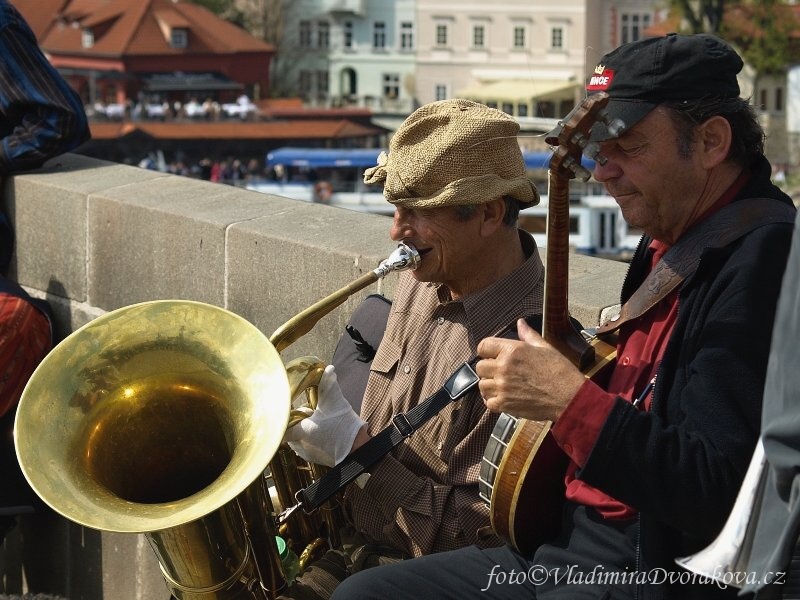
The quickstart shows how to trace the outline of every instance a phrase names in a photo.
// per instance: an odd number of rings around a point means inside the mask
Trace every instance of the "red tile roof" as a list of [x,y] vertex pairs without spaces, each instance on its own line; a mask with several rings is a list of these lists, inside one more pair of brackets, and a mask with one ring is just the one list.
[[[215,15],[203,7],[183,1],[161,0],[15,0],[14,3],[33,28],[43,48],[54,54],[121,56],[163,54],[210,53],[219,54],[249,52],[273,52],[275,47],[254,37],[247,32]],[[170,27],[185,27],[189,34],[189,49],[173,48],[160,23]],[[96,28],[94,47],[86,49],[82,46],[82,27]]]
[[26,20],[37,38],[41,40],[45,32],[53,25],[55,17],[70,0],[13,0],[12,3],[16,7]]
[[345,120],[304,120],[298,121],[230,122],[92,122],[90,126],[93,140],[115,139],[138,132],[156,139],[185,140],[202,140],[237,139],[248,140],[261,139],[265,140],[318,139],[341,139],[373,136],[383,133],[383,129],[361,125]]
[[370,108],[353,106],[334,108],[305,107],[302,98],[292,97],[290,98],[269,98],[261,99],[255,102],[259,110],[263,115],[274,118],[292,119],[327,118],[335,118],[362,121],[371,119],[373,112]]

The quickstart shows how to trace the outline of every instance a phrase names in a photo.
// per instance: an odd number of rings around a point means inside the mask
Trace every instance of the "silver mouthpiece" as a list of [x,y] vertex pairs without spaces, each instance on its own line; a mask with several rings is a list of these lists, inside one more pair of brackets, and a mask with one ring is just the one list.
[[374,271],[379,278],[381,278],[394,271],[412,270],[416,269],[420,261],[420,257],[418,251],[411,245],[404,242],[400,242],[397,247],[388,258],[381,262],[379,266]]

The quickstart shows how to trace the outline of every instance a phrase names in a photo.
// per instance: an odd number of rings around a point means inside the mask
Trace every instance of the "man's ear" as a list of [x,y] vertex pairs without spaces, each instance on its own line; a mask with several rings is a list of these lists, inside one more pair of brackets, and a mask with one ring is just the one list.
[[727,159],[730,149],[732,141],[732,132],[730,123],[724,118],[720,116],[713,116],[699,126],[699,130],[700,140],[704,166],[710,168],[717,166]]
[[498,228],[503,227],[503,220],[505,216],[507,207],[503,197],[499,197],[483,204],[481,214],[482,215],[481,230],[485,235],[492,235]]

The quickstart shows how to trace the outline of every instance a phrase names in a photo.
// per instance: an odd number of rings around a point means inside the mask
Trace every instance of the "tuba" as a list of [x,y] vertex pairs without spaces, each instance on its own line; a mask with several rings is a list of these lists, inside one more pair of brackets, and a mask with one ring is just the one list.
[[402,243],[379,267],[294,317],[269,338],[246,320],[222,308],[194,301],[164,300],[136,304],[109,312],[75,331],[52,350],[33,373],[20,399],[13,432],[19,464],[32,489],[56,512],[80,525],[103,531],[144,534],[154,552],[170,593],[179,600],[273,599],[287,584],[274,536],[288,534],[296,545],[310,539],[305,558],[321,545],[321,521],[280,523],[268,481],[293,500],[296,471],[314,472],[288,460],[282,440],[288,426],[308,415],[313,407],[292,408],[292,398],[305,391],[311,400],[323,366],[314,360],[284,366],[278,352],[312,329],[316,322],[351,295],[393,271],[415,268],[420,260],[416,250]]

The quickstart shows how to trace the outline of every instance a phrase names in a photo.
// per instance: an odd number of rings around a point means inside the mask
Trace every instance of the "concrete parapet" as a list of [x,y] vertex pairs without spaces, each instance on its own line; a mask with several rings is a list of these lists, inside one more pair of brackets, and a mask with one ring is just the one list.
[[[159,299],[184,299],[200,301],[223,307],[244,317],[268,335],[295,314],[371,270],[396,247],[387,235],[390,222],[386,217],[312,204],[69,154],[49,162],[41,169],[3,181],[2,202],[16,229],[16,249],[11,275],[34,295],[47,298],[55,309],[57,334],[59,339],[105,312],[135,303]],[[169,598],[153,554],[142,535],[102,533],[83,528],[46,511],[25,517],[0,550],[0,593],[45,592],[79,600]],[[573,254],[570,259],[570,304],[573,315],[585,324],[597,324],[603,310],[616,304],[625,264]],[[312,332],[285,351],[284,358],[312,354],[329,360],[347,318],[367,293],[379,292],[391,297],[394,286],[393,274],[352,297],[321,320]]]

